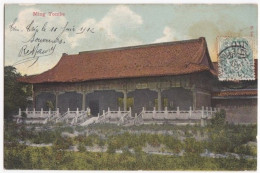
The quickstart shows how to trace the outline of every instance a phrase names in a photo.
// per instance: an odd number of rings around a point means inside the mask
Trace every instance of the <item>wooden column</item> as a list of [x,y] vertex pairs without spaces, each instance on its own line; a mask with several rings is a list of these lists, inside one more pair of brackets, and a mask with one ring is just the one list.
[[54,95],[55,93],[55,107],[57,110],[58,106],[58,100],[59,92],[55,92]]
[[193,88],[192,90],[193,98],[193,110],[197,110],[196,109],[197,104],[196,103],[197,99],[196,94],[197,96],[196,92],[197,94],[196,89],[197,88]]
[[127,91],[123,91],[124,96],[123,101],[124,111],[127,111]]
[[82,93],[83,97],[82,95],[82,110],[84,110],[85,112],[86,107],[85,109],[86,101],[86,92],[84,90]]
[[158,89],[158,111],[161,111],[162,107],[162,102],[161,93],[161,89]]
[[36,106],[36,96],[34,88],[34,85],[32,85],[32,90],[33,104],[33,108],[37,107]]

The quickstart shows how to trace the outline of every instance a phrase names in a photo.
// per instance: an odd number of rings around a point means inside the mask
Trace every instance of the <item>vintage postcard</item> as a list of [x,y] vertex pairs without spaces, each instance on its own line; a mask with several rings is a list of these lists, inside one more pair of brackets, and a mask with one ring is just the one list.
[[257,170],[257,84],[258,52],[257,48],[258,28],[258,4],[97,4],[6,4],[4,6],[4,156],[4,169],[9,170],[150,170],[205,170],[209,171],[230,170],[234,171],[249,170]]

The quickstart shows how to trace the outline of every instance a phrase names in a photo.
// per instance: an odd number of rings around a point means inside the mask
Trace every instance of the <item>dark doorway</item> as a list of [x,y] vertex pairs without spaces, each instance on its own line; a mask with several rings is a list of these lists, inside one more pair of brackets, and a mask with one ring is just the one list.
[[93,116],[97,116],[99,112],[99,101],[97,100],[91,100],[89,103],[89,107],[91,111],[91,113]]

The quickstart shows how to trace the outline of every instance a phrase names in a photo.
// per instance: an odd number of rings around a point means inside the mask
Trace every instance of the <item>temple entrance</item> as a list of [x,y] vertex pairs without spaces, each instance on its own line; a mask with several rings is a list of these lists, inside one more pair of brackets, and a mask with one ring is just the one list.
[[99,112],[99,101],[97,100],[93,100],[89,101],[89,107],[91,111],[91,113],[93,116],[97,116]]

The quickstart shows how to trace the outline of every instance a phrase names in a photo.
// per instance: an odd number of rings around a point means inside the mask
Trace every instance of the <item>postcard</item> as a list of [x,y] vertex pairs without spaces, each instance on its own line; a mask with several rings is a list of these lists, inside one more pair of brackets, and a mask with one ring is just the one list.
[[257,55],[258,21],[258,4],[252,4],[45,4],[11,4],[5,3],[4,9],[4,169],[9,170],[170,170],[205,170],[209,171],[224,170],[240,171],[257,169],[257,77],[258,59]]

